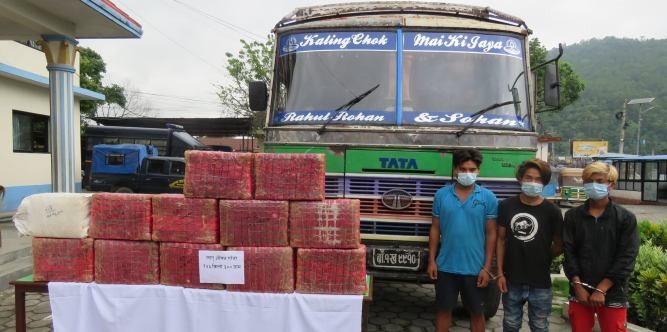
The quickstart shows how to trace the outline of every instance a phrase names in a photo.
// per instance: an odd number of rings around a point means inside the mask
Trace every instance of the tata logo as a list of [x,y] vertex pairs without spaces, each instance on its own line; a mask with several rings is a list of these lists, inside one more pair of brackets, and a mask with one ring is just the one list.
[[407,209],[411,205],[412,199],[412,195],[405,190],[397,189],[393,189],[386,192],[382,195],[381,200],[382,204],[386,207],[393,210],[400,210]]
[[417,170],[419,168],[415,159],[409,158],[394,158],[380,157],[379,160],[381,164],[381,168],[396,169],[413,169]]

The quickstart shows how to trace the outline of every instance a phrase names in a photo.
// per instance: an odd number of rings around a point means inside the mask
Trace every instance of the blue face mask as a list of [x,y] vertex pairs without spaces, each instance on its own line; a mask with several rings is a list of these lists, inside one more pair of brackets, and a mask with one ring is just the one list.
[[608,186],[607,184],[603,184],[592,182],[590,183],[585,183],[584,186],[584,191],[587,196],[588,197],[594,200],[599,200],[604,198],[608,196],[609,192],[608,191]]
[[521,191],[527,196],[532,197],[536,197],[540,196],[543,190],[543,186],[541,183],[529,182],[523,182],[521,185]]
[[457,182],[463,186],[467,187],[473,185],[476,181],[477,174],[475,173],[464,173],[462,172],[457,174]]

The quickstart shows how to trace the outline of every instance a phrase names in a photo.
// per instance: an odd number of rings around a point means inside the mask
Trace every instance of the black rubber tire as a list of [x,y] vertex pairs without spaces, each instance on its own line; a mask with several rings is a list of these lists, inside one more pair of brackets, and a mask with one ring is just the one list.
[[113,192],[118,193],[134,193],[134,192],[131,188],[123,186],[118,186],[120,187],[114,187]]

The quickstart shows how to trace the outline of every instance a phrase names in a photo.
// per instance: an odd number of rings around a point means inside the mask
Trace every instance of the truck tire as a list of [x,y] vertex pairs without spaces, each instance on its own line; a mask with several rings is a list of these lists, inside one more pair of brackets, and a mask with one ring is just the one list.
[[114,189],[112,191],[116,193],[134,193],[134,192],[131,188],[123,186],[118,186],[120,187],[114,187]]
[[500,302],[501,298],[501,293],[499,289],[495,280],[489,282],[487,289],[486,299],[485,304],[485,317],[487,320],[495,316],[499,307]]

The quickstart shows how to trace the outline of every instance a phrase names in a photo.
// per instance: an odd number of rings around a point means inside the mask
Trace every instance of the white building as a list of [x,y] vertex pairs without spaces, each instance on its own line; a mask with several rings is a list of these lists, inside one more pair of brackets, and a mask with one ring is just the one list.
[[[0,214],[15,210],[23,198],[32,194],[51,191],[51,140],[49,132],[50,114],[49,77],[45,55],[42,51],[14,41],[0,41],[0,184],[6,188],[6,193],[0,209]],[[80,88],[78,75],[74,75],[74,118],[69,121],[79,124],[79,104],[81,100],[104,100],[104,95],[88,90]],[[76,171],[81,169],[80,149],[76,149],[74,164]],[[81,191],[81,175],[78,171],[75,179],[77,191]],[[77,127],[74,138],[76,147],[80,147],[80,132]],[[76,66],[78,74],[78,56]]]

